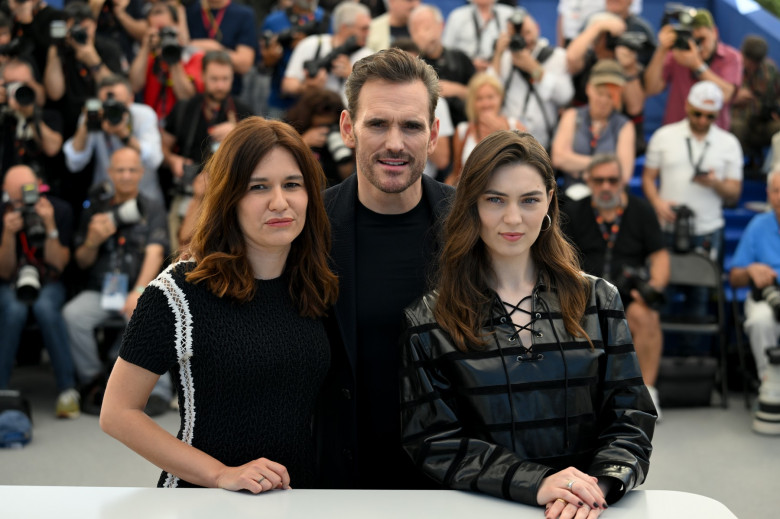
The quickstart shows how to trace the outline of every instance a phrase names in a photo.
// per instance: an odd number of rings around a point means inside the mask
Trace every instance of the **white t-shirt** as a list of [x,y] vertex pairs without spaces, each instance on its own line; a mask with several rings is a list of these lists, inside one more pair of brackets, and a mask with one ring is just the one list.
[[[438,138],[447,137],[451,137],[454,133],[454,129],[448,105],[444,98],[439,98],[435,111],[435,117],[440,120]],[[424,170],[424,174],[436,178],[438,170],[435,164],[429,159]]]
[[[564,39],[574,39],[581,31],[587,19],[594,14],[605,10],[606,0],[559,0],[558,7],[558,13],[562,19],[561,26]],[[637,15],[641,13],[642,9],[642,0],[633,0],[630,10],[631,13]]]
[[485,23],[473,5],[468,5],[457,8],[452,11],[447,19],[442,37],[442,43],[445,48],[459,49],[473,59],[477,57],[490,60],[494,52],[495,42],[501,33],[506,31],[507,22],[515,9],[504,4],[495,4],[493,8],[494,16]]
[[[741,181],[743,177],[743,153],[738,140],[734,135],[712,124],[706,138],[702,141],[695,138],[691,133],[688,119],[661,127],[653,135],[647,146],[645,167],[659,170],[659,196],[664,200],[690,207],[694,212],[694,233],[700,235],[711,233],[723,227],[725,222],[722,213],[722,198],[711,188],[700,185],[692,181],[696,165],[701,160],[701,169],[706,171],[713,170],[719,180],[732,179]],[[688,150],[688,142],[690,142],[690,156]]]
[[[293,51],[285,71],[285,77],[294,78],[304,82],[306,75],[304,68],[304,62],[317,58],[321,58],[327,55],[332,49],[332,36],[328,34],[321,34],[309,36],[300,41]],[[329,73],[325,84],[325,88],[341,95],[345,106],[347,103],[344,90],[345,79],[339,77]],[[373,53],[369,48],[363,47],[350,55],[350,61],[353,65],[359,60]]]

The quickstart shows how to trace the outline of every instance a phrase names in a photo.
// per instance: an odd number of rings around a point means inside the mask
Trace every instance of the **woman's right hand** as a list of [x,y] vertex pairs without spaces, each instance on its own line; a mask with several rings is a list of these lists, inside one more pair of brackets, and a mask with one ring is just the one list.
[[[543,479],[537,494],[537,503],[541,505],[552,503],[551,508],[563,504],[560,500],[577,507],[585,507],[603,510],[606,506],[604,494],[599,487],[597,478],[589,475],[573,467],[569,467]],[[590,515],[578,516],[575,517],[590,517]],[[572,508],[565,505],[562,508]]]
[[255,494],[274,489],[290,489],[290,478],[286,468],[280,464],[264,458],[260,458],[237,467],[226,467],[218,476],[216,481],[217,487],[232,491],[247,490]]

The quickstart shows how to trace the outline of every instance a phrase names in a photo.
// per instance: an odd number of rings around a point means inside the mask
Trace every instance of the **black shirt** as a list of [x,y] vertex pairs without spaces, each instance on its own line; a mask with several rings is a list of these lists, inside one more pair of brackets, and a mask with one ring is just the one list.
[[[12,114],[7,114],[0,124],[0,165],[0,171],[5,172],[12,166],[22,164],[30,166],[43,179],[45,183],[50,184],[60,176],[60,172],[50,171],[48,166],[51,162],[34,138],[31,138],[31,133],[22,129],[18,119]],[[40,119],[53,131],[61,134],[63,125],[62,117],[58,111],[43,109],[40,113]],[[33,118],[26,121],[26,125],[32,126],[34,122]]]
[[252,109],[240,101],[230,98],[223,103],[219,112],[215,114],[211,121],[206,121],[204,113],[204,94],[198,94],[191,99],[178,102],[174,106],[165,123],[165,131],[176,137],[176,143],[179,149],[178,153],[183,156],[192,160],[197,164],[204,164],[212,152],[212,147],[208,132],[209,127],[226,122],[228,112],[233,109],[237,120],[241,120],[252,115]]
[[[442,54],[436,59],[425,56],[421,56],[424,61],[433,67],[441,80],[452,81],[463,85],[467,85],[471,78],[476,72],[472,60],[463,52],[457,49],[448,49],[444,48]],[[452,120],[453,126],[457,126],[458,123],[466,121],[465,102],[461,99],[457,97],[446,97]]]
[[36,70],[34,72],[37,80],[41,83],[46,64],[48,49],[51,44],[50,33],[50,25],[52,21],[65,19],[62,12],[49,6],[45,6],[36,10],[31,24],[21,24],[16,22],[13,27],[12,37],[18,38],[22,46],[22,55],[27,59],[33,62]]
[[[654,210],[645,199],[629,195],[628,202],[622,217],[615,243],[612,262],[612,280],[622,266],[639,267],[644,266],[648,256],[664,247],[663,236]],[[592,196],[575,202],[568,202],[563,208],[566,218],[564,222],[563,229],[568,238],[576,245],[581,254],[582,266],[586,273],[602,277],[607,247],[591,204]]]
[[358,202],[356,213],[356,233],[357,339],[360,346],[357,359],[358,433],[361,443],[360,472],[364,477],[365,487],[382,488],[412,488],[413,484],[409,477],[417,473],[400,449],[400,413],[398,375],[400,364],[398,343],[403,309],[426,291],[426,242],[430,235],[430,223],[433,217],[427,204],[422,200],[413,210],[399,215],[376,214]]

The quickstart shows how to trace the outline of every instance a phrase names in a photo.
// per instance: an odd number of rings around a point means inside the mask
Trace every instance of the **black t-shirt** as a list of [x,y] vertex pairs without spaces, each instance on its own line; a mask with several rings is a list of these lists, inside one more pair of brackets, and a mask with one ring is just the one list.
[[[45,281],[58,279],[61,273],[57,271],[52,267],[45,265],[43,258],[43,247],[28,240],[25,229],[16,234],[17,266],[23,261],[36,266],[41,274],[41,280]],[[59,242],[66,247],[70,247],[72,236],[72,211],[70,206],[64,201],[54,196],[44,195],[53,206],[55,223],[59,236]],[[4,219],[0,217],[0,236],[2,236],[4,227]]]
[[[448,49],[444,48],[440,57],[435,59],[428,57],[422,56],[423,60],[434,68],[441,80],[452,81],[460,84],[467,85],[471,78],[476,72],[472,60],[463,52],[457,49]],[[461,99],[457,97],[446,97],[452,121],[454,127],[459,123],[467,120],[465,109],[465,102]]]
[[[82,113],[82,109],[87,99],[96,96],[96,84],[92,72],[82,63],[76,59],[74,50],[69,46],[65,46],[61,51],[61,57],[66,89],[63,98],[53,107],[61,111],[64,121],[63,138],[67,139],[75,133],[79,117]],[[96,34],[95,39],[95,48],[102,61],[111,72],[121,74],[123,57],[119,43]]]
[[[400,449],[400,414],[398,375],[400,367],[398,342],[403,309],[424,293],[426,289],[427,242],[432,236],[430,229],[433,216],[427,204],[423,201],[410,211],[399,215],[377,214],[358,203],[356,214],[356,235],[357,337],[359,345],[357,363],[357,382],[360,452],[364,453],[359,461],[361,474],[367,475],[365,484],[377,488],[410,488],[413,469],[403,475],[408,465]],[[388,446],[399,446],[396,450]]]
[[252,115],[252,109],[240,101],[229,97],[222,105],[221,109],[210,121],[206,121],[204,114],[204,94],[199,94],[191,99],[178,102],[174,106],[165,123],[165,131],[176,137],[176,142],[179,149],[178,153],[183,156],[192,160],[197,164],[204,164],[211,154],[212,150],[207,128],[227,121],[227,115],[230,110],[234,110],[237,120],[241,120]]
[[46,64],[48,49],[51,44],[50,33],[50,25],[52,21],[65,19],[62,12],[49,6],[42,7],[34,14],[33,21],[29,24],[25,24],[15,23],[13,29],[12,36],[19,39],[22,46],[22,52],[23,56],[32,61],[35,66],[36,79],[41,83]]
[[[612,280],[622,266],[639,267],[644,266],[648,256],[664,247],[663,238],[656,214],[648,202],[644,199],[629,195],[628,202],[621,221],[615,243],[612,262]],[[563,208],[566,218],[563,227],[564,232],[580,251],[583,269],[590,274],[602,277],[607,246],[595,217],[591,204],[592,196],[575,202],[567,202]]]
[[[22,164],[32,167],[45,183],[50,184],[51,177],[55,176],[60,172],[53,172],[47,171],[48,158],[43,152],[38,143],[31,137],[31,133],[19,125],[19,121],[11,114],[3,118],[0,126],[1,136],[0,149],[2,153],[0,157],[0,171],[5,172],[12,166]],[[62,133],[63,122],[61,114],[55,110],[43,109],[40,115],[42,122],[56,133]],[[30,120],[25,124],[32,126],[34,122]]]
[[391,44],[399,39],[406,38],[410,38],[410,34],[407,25],[401,26],[390,26],[390,40]]
[[[135,55],[134,48],[135,40],[129,35],[125,29],[117,19],[114,13],[110,2],[105,2],[98,16],[96,34],[106,38],[110,38],[118,43],[126,59],[130,62]],[[144,12],[144,0],[130,0],[125,9],[126,13],[135,20],[141,20],[145,19]]]

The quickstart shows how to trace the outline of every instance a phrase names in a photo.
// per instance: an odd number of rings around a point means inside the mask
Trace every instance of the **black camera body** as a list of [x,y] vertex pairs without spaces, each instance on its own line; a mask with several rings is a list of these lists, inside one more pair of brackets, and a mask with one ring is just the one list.
[[120,101],[116,100],[113,93],[108,93],[107,99],[102,103],[103,119],[108,121],[112,125],[116,125],[120,123],[127,111],[127,107],[122,103]]
[[306,61],[303,65],[304,69],[309,77],[315,77],[320,69],[325,69],[328,73],[332,68],[332,63],[338,56],[343,54],[348,56],[361,48],[354,36],[350,36],[344,43],[334,48],[326,55],[320,58]]
[[107,213],[114,224],[117,228],[138,223],[143,217],[143,207],[137,198],[125,201],[121,204],[112,206],[111,202],[115,193],[113,185],[110,181],[104,181],[91,187],[88,193],[88,197],[84,207],[93,209],[94,214],[101,213]]
[[37,184],[26,184],[22,186],[22,206],[20,210],[23,218],[23,229],[30,247],[42,248],[46,239],[46,230],[42,219],[35,209],[35,207],[40,197]]
[[0,55],[10,57],[16,57],[22,53],[23,45],[20,39],[15,38],[6,44],[0,46]]
[[8,96],[14,98],[19,105],[25,107],[32,105],[35,101],[35,91],[28,85],[22,82],[13,82],[6,85],[6,89]]
[[341,135],[339,123],[335,123],[330,126],[326,142],[327,149],[334,161],[338,164],[344,163],[351,158],[353,154],[352,150],[345,144]]
[[166,64],[171,65],[178,63],[182,57],[183,48],[179,42],[177,30],[173,27],[162,27],[159,32],[159,36],[160,40],[159,45],[161,58]]
[[649,44],[646,34],[639,32],[625,32],[619,36],[615,36],[609,33],[606,36],[606,46],[608,50],[614,51],[617,46],[623,46],[628,48],[633,51],[638,53],[644,50]]
[[751,280],[750,284],[752,291],[752,296],[755,301],[765,301],[771,307],[776,321],[780,322],[780,285],[776,279],[772,284],[771,284],[761,289],[758,289]]
[[[657,290],[649,284],[649,274],[646,268],[642,267],[635,268],[628,266],[623,266],[621,271],[614,281],[620,293],[629,294],[631,290],[636,289],[646,304],[651,308],[658,311],[666,302],[665,294]],[[626,300],[623,305],[627,304]]]
[[85,45],[88,40],[88,36],[87,32],[85,28],[78,25],[73,25],[69,32],[70,37],[72,41],[79,45]]
[[673,232],[673,248],[674,252],[685,254],[691,251],[692,247],[692,238],[694,235],[694,213],[687,205],[680,205],[673,208],[676,214]]
[[674,29],[677,37],[673,45],[673,49],[690,50],[689,42],[693,39],[692,28],[693,20],[696,14],[696,8],[679,3],[672,2],[665,5],[664,12],[660,26],[671,25]]
[[514,32],[511,38],[508,46],[510,51],[513,52],[521,51],[527,47],[527,43],[525,39],[522,35],[522,31],[523,25],[527,16],[527,10],[521,7],[516,7],[507,21],[512,24]]

